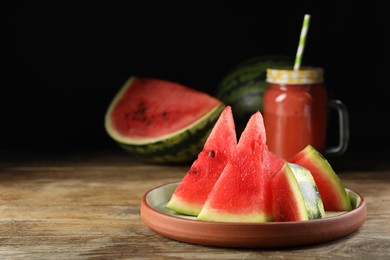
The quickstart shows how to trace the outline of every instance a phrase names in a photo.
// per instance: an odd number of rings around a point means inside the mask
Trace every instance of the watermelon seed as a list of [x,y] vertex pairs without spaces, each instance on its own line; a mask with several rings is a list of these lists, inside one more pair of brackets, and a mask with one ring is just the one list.
[[215,156],[215,152],[216,151],[213,150],[209,151],[208,156],[209,154],[209,156],[214,158]]
[[197,174],[197,169],[195,168],[191,169],[190,170],[188,173],[191,174]]
[[164,110],[161,114],[164,120],[165,118],[166,120],[167,114],[166,110],[165,112]]
[[131,111],[125,114],[127,119],[131,114],[132,118],[131,119],[135,121],[139,121],[143,122],[147,124],[150,124],[150,122],[148,123],[149,120],[146,115],[147,108],[145,103],[142,100],[138,105],[137,109],[135,111]]

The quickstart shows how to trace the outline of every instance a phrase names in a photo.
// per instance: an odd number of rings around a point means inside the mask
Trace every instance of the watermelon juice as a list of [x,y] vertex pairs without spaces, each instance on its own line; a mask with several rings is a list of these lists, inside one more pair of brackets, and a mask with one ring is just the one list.
[[269,150],[278,156],[286,160],[290,159],[297,153],[310,144],[320,151],[324,151],[326,138],[327,95],[325,87],[323,83],[323,71],[319,68],[304,68],[298,71],[290,70],[267,69],[267,81],[269,85],[264,95],[264,118],[267,135],[267,143]]

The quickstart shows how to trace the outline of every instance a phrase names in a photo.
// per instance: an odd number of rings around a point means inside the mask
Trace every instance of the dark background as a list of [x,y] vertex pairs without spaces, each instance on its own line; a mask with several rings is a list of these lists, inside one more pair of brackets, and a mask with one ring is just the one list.
[[389,83],[389,14],[384,5],[373,2],[352,4],[341,1],[333,4],[310,1],[294,1],[290,4],[277,1],[238,1],[231,3],[224,1],[210,1],[206,4],[201,4],[196,1],[131,1],[127,4],[112,3],[74,4],[42,4],[25,1],[3,8],[7,16],[5,33],[1,39],[5,43],[1,89],[1,110],[0,150],[53,152],[58,151],[100,150],[115,150],[119,149],[106,134],[103,123],[104,115],[110,101],[129,75],[145,76],[171,80],[213,94],[219,82],[230,69],[240,62],[255,56],[271,54],[295,55],[304,13],[311,13],[311,22],[304,55],[304,63],[324,67],[327,87],[332,97],[342,100],[347,105],[350,114],[351,138],[347,154],[370,154],[388,151],[389,137],[390,88]]

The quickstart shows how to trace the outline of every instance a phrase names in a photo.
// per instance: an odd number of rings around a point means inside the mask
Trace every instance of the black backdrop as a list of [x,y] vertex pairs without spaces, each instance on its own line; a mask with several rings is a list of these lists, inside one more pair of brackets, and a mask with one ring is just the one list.
[[327,87],[332,96],[342,100],[349,108],[351,124],[351,142],[347,153],[369,153],[388,150],[390,129],[388,125],[390,108],[389,63],[389,21],[384,4],[366,3],[346,3],[340,0],[337,4],[321,3],[310,1],[294,1],[288,4],[277,1],[261,1],[229,3],[225,1],[211,1],[207,4],[201,4],[196,1],[131,1],[127,4],[110,3],[72,4],[42,4],[25,1],[14,4],[5,9],[7,14],[6,29],[2,38],[5,43],[1,91],[1,110],[0,150],[41,151],[114,150],[118,148],[105,133],[103,121],[105,111],[114,94],[130,75],[148,76],[170,80],[213,94],[220,80],[233,66],[244,60],[258,55],[279,54],[295,56],[303,15],[308,12],[312,17],[304,57],[305,63],[324,67]]

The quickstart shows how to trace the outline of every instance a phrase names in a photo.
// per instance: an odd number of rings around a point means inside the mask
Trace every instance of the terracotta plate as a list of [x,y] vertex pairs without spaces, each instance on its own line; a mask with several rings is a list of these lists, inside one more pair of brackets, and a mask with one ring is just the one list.
[[170,210],[165,207],[179,182],[165,184],[155,188],[147,192],[143,197],[141,203],[141,217],[144,223],[150,228],[161,235],[171,239],[189,243],[213,246],[230,247],[280,247],[304,245],[319,243],[336,239],[347,235],[359,228],[365,222],[366,216],[366,204],[363,197],[357,193],[347,189],[349,195],[354,209],[347,212],[328,212],[325,218],[315,220],[291,222],[276,222],[260,223],[238,222],[216,222],[202,221],[198,220],[194,217],[182,215]]

